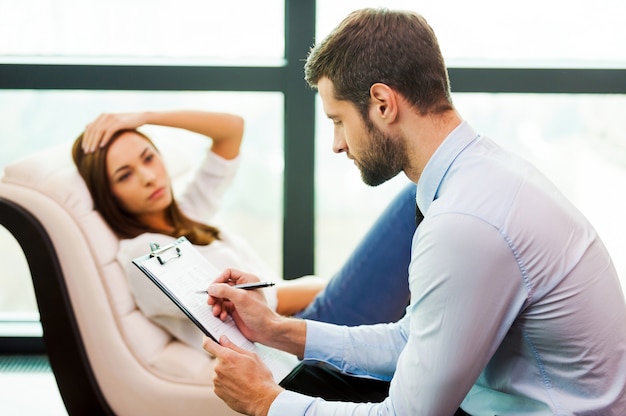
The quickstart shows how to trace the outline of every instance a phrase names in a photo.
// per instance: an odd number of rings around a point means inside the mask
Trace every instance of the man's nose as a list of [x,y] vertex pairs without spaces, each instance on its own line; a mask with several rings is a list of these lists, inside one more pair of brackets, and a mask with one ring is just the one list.
[[342,134],[336,133],[334,135],[333,145],[332,148],[334,153],[341,153],[346,152],[347,148],[347,147],[346,143]]

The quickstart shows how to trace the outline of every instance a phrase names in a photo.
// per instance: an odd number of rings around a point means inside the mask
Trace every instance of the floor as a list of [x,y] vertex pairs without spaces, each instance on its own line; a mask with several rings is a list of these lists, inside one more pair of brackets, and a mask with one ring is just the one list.
[[68,416],[56,385],[55,380],[45,355],[22,356],[0,355],[0,415],[13,416]]

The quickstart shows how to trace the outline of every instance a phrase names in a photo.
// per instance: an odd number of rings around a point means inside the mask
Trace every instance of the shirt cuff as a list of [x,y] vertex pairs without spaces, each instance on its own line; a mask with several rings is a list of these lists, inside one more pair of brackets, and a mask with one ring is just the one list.
[[315,398],[298,393],[286,390],[283,390],[275,399],[269,409],[268,416],[282,416],[286,415],[295,416],[304,416],[315,399]]
[[347,327],[335,325],[329,323],[310,320],[306,320],[306,340],[304,356],[304,360],[314,360],[326,362],[341,370],[344,357],[343,348]]

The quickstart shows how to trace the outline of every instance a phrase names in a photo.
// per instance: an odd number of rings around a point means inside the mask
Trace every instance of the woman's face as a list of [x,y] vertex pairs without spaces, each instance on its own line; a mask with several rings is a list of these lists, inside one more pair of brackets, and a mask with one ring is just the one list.
[[106,162],[108,175],[113,195],[128,212],[136,215],[139,220],[147,224],[157,226],[161,225],[164,218],[164,210],[172,203],[172,196],[170,179],[160,154],[156,150],[145,138],[134,132],[125,132],[111,144],[108,150]]

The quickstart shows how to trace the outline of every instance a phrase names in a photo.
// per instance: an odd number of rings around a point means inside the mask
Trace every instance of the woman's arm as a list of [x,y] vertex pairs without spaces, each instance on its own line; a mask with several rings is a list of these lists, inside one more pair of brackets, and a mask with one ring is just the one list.
[[244,126],[243,118],[233,114],[193,110],[181,110],[177,111],[168,111],[125,113],[104,113],[86,127],[82,148],[87,152],[95,151],[97,147],[105,145],[115,132],[125,129],[134,129],[143,125],[149,124],[183,129],[206,136],[212,139],[211,151],[226,159],[234,159],[239,153],[240,147],[243,136]]
[[325,278],[314,276],[304,276],[299,278],[291,280],[285,280],[278,283],[277,290],[277,307],[276,312],[285,316],[291,316],[304,309],[310,304],[320,291],[322,291],[329,281]]
[[214,153],[226,159],[233,159],[238,155],[243,136],[244,126],[243,118],[237,115],[225,113],[198,111],[190,110],[186,111],[152,112],[145,112],[145,124],[149,124],[181,128],[212,138],[212,144],[211,148]]

